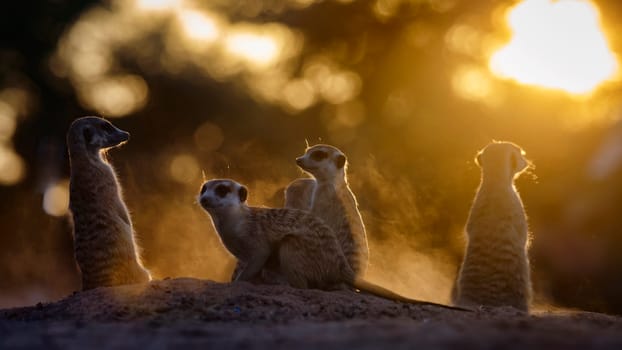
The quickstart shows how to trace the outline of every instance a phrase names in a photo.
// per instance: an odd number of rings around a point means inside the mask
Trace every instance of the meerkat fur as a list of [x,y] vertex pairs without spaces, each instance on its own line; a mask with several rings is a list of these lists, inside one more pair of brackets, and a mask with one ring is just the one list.
[[284,208],[289,208],[310,211],[312,206],[313,191],[315,191],[316,181],[312,178],[299,178],[288,184],[284,192],[285,198]]
[[314,183],[305,179],[299,179],[300,181],[307,180],[302,187],[308,191],[312,189],[310,212],[322,219],[335,233],[343,252],[356,275],[363,276],[367,269],[369,257],[369,250],[365,227],[360,213],[355,195],[348,185],[347,174],[347,160],[345,154],[333,145],[318,144],[307,148],[304,155],[297,158],[296,162],[299,167],[313,177]]
[[338,289],[350,286],[383,298],[414,304],[431,305],[454,309],[453,307],[406,298],[388,290],[357,277],[347,261],[333,232],[325,223],[310,213],[302,210],[285,208],[269,208],[251,207],[246,204],[248,192],[246,187],[231,179],[213,179],[202,184],[198,200],[203,209],[209,214],[215,229],[226,249],[242,262],[243,269],[237,276],[236,281],[252,281],[263,269],[271,257],[276,257],[279,271],[291,286],[297,288]]
[[477,154],[476,162],[482,169],[481,182],[470,211],[466,226],[467,245],[464,259],[460,269],[455,290],[454,304],[469,307],[480,306],[511,306],[524,311],[528,311],[532,292],[528,254],[528,246],[529,240],[527,219],[521,199],[514,186],[514,180],[526,169],[531,166],[522,149],[513,143],[494,141]]
[[129,213],[123,200],[119,183],[112,167],[105,157],[106,150],[120,145],[128,141],[130,134],[117,128],[104,119],[96,117],[84,117],[74,121],[68,130],[67,141],[70,163],[70,207],[73,231],[75,258],[81,273],[83,291],[97,287],[141,283],[151,281],[150,273],[142,266]]

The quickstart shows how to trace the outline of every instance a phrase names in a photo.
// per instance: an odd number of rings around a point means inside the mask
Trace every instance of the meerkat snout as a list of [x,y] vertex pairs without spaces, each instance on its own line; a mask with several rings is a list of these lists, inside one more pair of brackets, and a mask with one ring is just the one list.
[[129,133],[119,129],[103,118],[95,117],[86,117],[75,120],[70,127],[70,131],[67,136],[67,143],[74,151],[81,147],[89,153],[95,155],[104,150],[121,145],[129,140]]

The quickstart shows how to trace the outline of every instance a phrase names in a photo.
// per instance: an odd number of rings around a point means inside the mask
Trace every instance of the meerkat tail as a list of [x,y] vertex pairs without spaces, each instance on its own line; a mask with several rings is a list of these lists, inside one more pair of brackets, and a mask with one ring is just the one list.
[[409,298],[396,293],[385,288],[372,283],[365,280],[361,278],[356,278],[353,283],[354,287],[364,292],[383,298],[415,305],[425,305],[460,311],[467,311],[471,312],[474,310],[470,309],[461,307],[456,307],[442,304],[414,299]]

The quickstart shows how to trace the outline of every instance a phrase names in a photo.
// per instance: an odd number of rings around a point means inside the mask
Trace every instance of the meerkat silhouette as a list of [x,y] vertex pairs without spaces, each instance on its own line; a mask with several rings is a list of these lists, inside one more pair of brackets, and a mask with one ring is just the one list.
[[74,121],[70,126],[67,136],[71,173],[70,178],[70,209],[72,216],[75,257],[82,276],[82,290],[105,286],[142,283],[152,280],[150,274],[142,265],[135,240],[131,219],[122,198],[121,189],[112,166],[106,160],[106,150],[127,142],[130,134],[120,130],[104,119],[96,117],[84,117]]
[[353,271],[358,275],[365,275],[369,258],[369,251],[365,228],[355,196],[349,186],[347,179],[347,160],[345,154],[332,145],[319,144],[307,148],[304,155],[296,158],[296,162],[299,167],[314,178],[297,179],[286,188],[286,206],[301,204],[298,208],[308,210],[313,214],[322,219],[333,231]]
[[510,306],[528,312],[531,294],[530,270],[527,251],[528,247],[528,224],[522,202],[514,186],[514,180],[531,165],[524,155],[524,151],[514,143],[496,141],[486,146],[476,157],[476,162],[482,169],[481,182],[470,211],[466,226],[467,243],[465,256],[460,269],[455,290],[454,303],[461,306]]
[[348,286],[388,299],[414,304],[431,305],[454,309],[465,310],[444,305],[416,300],[404,297],[357,277],[347,261],[332,230],[324,222],[308,212],[302,210],[283,208],[267,208],[251,207],[246,204],[248,193],[246,187],[230,179],[213,179],[202,184],[198,200],[203,209],[210,215],[213,224],[225,248],[241,262],[242,270],[235,279],[239,281],[252,281],[265,267],[273,256],[277,260],[275,265],[291,286],[296,288],[339,289]]

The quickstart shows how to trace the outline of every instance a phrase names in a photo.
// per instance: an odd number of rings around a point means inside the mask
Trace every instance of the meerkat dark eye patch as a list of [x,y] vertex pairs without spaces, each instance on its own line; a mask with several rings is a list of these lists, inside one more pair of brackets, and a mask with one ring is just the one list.
[[245,202],[247,198],[248,194],[248,189],[247,191],[246,187],[243,186],[239,189],[238,193],[240,201],[241,202]]
[[92,140],[93,136],[93,131],[91,130],[92,129],[88,127],[83,130],[83,134],[84,140],[86,144],[90,144]]
[[104,123],[100,125],[100,129],[104,131],[109,133],[113,133],[115,130],[115,129],[112,125],[107,123]]
[[216,195],[222,198],[224,198],[227,194],[231,192],[231,190],[228,186],[224,185],[219,185],[215,188],[214,192]]
[[320,161],[328,157],[328,155],[326,152],[317,150],[319,151],[316,151],[312,152],[310,156],[312,160],[316,161]]
[[340,154],[336,157],[335,162],[335,163],[338,169],[340,169],[344,167],[346,161],[346,157],[344,155]]

